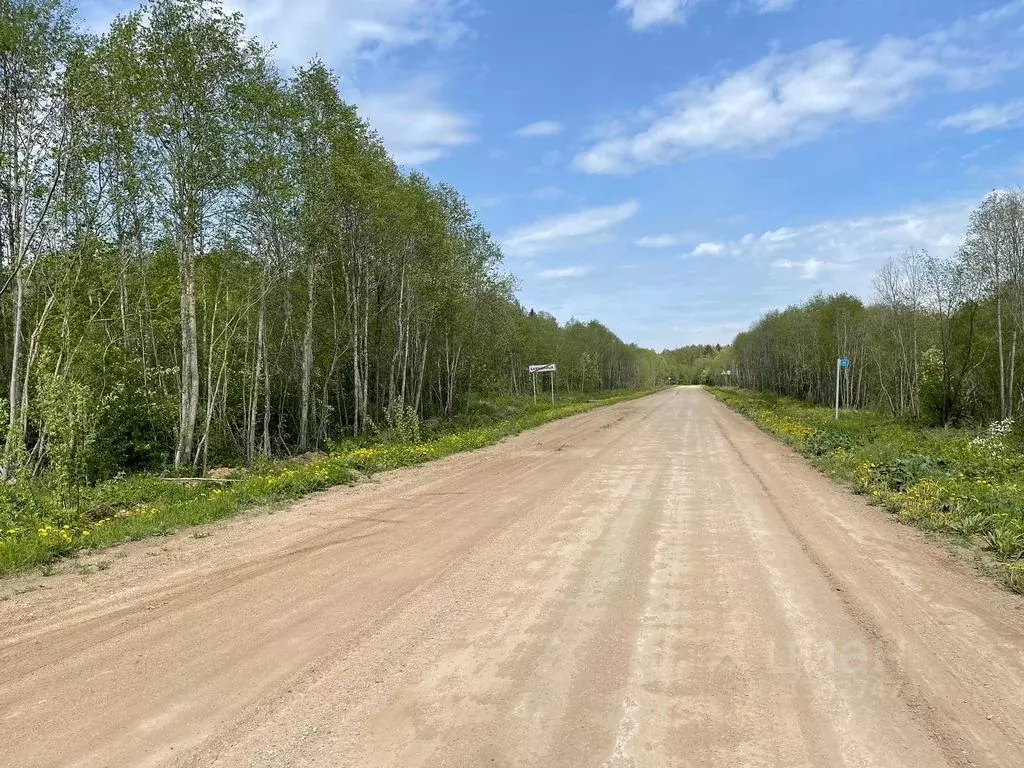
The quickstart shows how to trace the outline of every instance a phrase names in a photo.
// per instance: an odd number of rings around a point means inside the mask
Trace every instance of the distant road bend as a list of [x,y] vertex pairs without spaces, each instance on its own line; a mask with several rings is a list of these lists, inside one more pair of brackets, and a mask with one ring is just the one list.
[[318,495],[282,513],[236,519],[208,528],[209,536],[150,540],[93,556],[111,564],[88,577],[69,572],[0,584],[0,679],[0,765],[22,768],[37,766],[645,766],[740,767],[861,766],[927,768],[946,766],[1024,766],[1024,613],[1021,600],[990,585],[945,551],[839,488],[698,389],[680,388],[547,425],[491,448]]

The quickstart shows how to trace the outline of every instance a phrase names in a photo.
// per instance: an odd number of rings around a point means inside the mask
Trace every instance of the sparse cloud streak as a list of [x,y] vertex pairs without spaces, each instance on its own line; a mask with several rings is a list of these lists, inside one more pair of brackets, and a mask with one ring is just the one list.
[[587,267],[565,267],[561,268],[555,268],[545,269],[539,272],[539,277],[546,280],[555,279],[577,278],[585,276],[589,274],[591,270]]
[[803,279],[812,279],[819,275],[823,270],[834,269],[837,265],[814,258],[809,258],[801,260],[779,259],[772,263],[773,268],[778,269],[796,271]]
[[1013,128],[1024,124],[1024,99],[1018,99],[1001,104],[985,104],[951,115],[940,122],[940,127],[958,129],[973,134],[991,130]]
[[515,256],[527,256],[548,251],[568,248],[578,241],[605,233],[633,217],[641,209],[637,201],[628,201],[617,205],[588,208],[556,216],[541,219],[530,225],[512,231],[502,240],[505,253]]
[[549,120],[545,120],[532,123],[522,127],[515,131],[514,135],[519,138],[538,138],[555,136],[563,132],[564,127],[561,123]]
[[[629,13],[629,23],[634,30],[641,31],[660,26],[675,24],[684,24],[693,12],[701,5],[712,4],[716,0],[617,0],[616,9]],[[731,7],[740,10],[751,10],[757,13],[772,13],[790,10],[795,6],[797,0],[736,0]]]
[[681,244],[681,239],[673,235],[666,234],[643,237],[634,242],[638,247],[645,248],[663,248],[674,247]]

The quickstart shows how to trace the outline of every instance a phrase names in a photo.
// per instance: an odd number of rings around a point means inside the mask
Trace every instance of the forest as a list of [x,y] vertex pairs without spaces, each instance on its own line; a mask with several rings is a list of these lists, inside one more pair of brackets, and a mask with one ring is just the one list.
[[87,34],[62,0],[6,1],[0,57],[0,266],[0,369],[7,385],[2,473],[5,478],[32,477],[51,468],[78,482],[93,482],[124,473],[173,467],[187,474],[221,464],[292,455],[323,447],[333,438],[366,434],[404,415],[424,419],[454,417],[479,395],[525,395],[530,389],[527,364],[557,362],[560,392],[593,392],[654,386],[664,377],[664,360],[652,351],[626,344],[598,322],[559,324],[552,316],[519,305],[514,277],[503,270],[501,249],[456,189],[395,165],[381,139],[340,92],[338,76],[317,60],[284,74],[266,48],[247,35],[242,17],[209,0],[155,0],[116,18],[102,34]]
[[836,359],[849,358],[851,365],[841,380],[841,402],[845,407],[879,409],[897,417],[923,421],[934,426],[1008,424],[1024,412],[1024,189],[992,191],[974,210],[960,248],[946,258],[915,250],[895,256],[875,274],[873,299],[869,304],[851,295],[816,295],[805,303],[769,313],[701,368],[697,377],[724,384],[723,371],[731,370],[731,384],[830,405],[835,396]]

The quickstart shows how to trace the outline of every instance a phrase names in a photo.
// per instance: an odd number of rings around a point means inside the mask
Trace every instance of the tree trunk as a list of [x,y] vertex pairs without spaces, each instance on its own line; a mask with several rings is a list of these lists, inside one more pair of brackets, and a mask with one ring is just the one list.
[[179,427],[179,437],[174,462],[176,468],[193,461],[194,432],[197,418],[200,382],[199,375],[196,317],[195,268],[195,254],[191,234],[182,245],[179,260],[181,339],[182,354],[181,359]]
[[12,342],[11,365],[9,384],[9,421],[8,428],[12,429],[20,422],[21,384],[22,365],[21,352],[24,294],[24,277],[23,272],[19,271],[15,279],[15,289],[12,295]]
[[263,355],[264,348],[263,344],[265,317],[265,296],[261,288],[258,313],[258,325],[255,343],[255,357],[253,367],[253,373],[252,388],[250,394],[250,405],[247,423],[246,454],[247,466],[252,467],[255,454],[255,441],[260,385],[262,379]]
[[300,449],[304,452],[308,450],[309,438],[309,420],[310,398],[314,357],[313,352],[313,341],[315,294],[315,266],[311,259],[308,269],[307,278],[307,313],[303,344],[303,352],[300,415],[299,444]]
[[1002,287],[999,283],[999,273],[997,269],[995,286],[996,294],[997,322],[997,342],[999,361],[999,375],[1000,419],[1006,419],[1008,415],[1007,402],[1006,377],[1002,315]]

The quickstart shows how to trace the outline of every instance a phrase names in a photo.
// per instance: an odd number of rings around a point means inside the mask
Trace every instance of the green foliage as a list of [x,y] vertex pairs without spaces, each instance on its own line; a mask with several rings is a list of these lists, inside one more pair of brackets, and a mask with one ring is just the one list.
[[718,345],[692,345],[663,352],[662,356],[664,360],[666,383],[677,384],[699,384],[706,385],[726,383],[724,372],[730,368],[731,349]]
[[874,466],[872,470],[874,479],[894,491],[903,492],[926,477],[939,477],[945,474],[949,463],[945,458],[927,455],[908,453],[884,461]]
[[389,440],[401,443],[418,443],[420,439],[420,418],[414,406],[405,403],[403,398],[399,397],[390,410],[386,411],[387,436]]
[[944,376],[941,352],[933,346],[925,350],[921,356],[920,366],[919,397],[922,415],[929,423],[941,425],[945,400],[943,376]]
[[1004,564],[1003,579],[1007,587],[1018,594],[1024,594],[1024,565],[1018,564]]
[[170,372],[162,371],[147,371],[141,361],[118,350],[111,350],[101,362],[103,367],[91,372],[93,376],[110,382],[103,398],[103,418],[98,428],[89,475],[95,479],[109,478],[120,472],[137,472],[154,470],[167,465],[170,461],[176,415],[176,404],[173,398],[163,393],[160,388],[159,380]]
[[89,482],[88,469],[92,465],[103,405],[87,386],[66,374],[48,373],[47,359],[41,367],[39,393],[37,404],[45,436],[45,443],[50,472],[57,497],[65,510],[78,510],[82,486]]
[[[656,386],[666,379],[666,358],[624,342],[600,322],[563,322],[518,304],[514,278],[503,271],[501,250],[459,191],[399,166],[357,109],[342,98],[338,77],[317,59],[287,75],[245,30],[243,17],[218,0],[152,0],[119,16],[97,35],[81,26],[63,0],[14,0],[0,26],[8,88],[0,88],[0,177],[22,181],[0,185],[0,202],[10,215],[0,237],[6,272],[0,367],[14,400],[2,415],[4,484],[0,486],[0,571],[46,561],[50,557],[220,517],[251,503],[284,499],[350,479],[353,470],[399,466],[487,443],[526,425],[591,407],[588,396]],[[559,364],[557,407],[523,405],[532,387],[525,367],[539,361]],[[244,463],[253,469],[219,489],[176,483],[155,474],[187,474]],[[279,458],[313,452],[333,444],[332,456],[299,466]],[[374,440],[373,417],[383,426]]]
[[982,531],[986,545],[989,549],[1004,559],[1019,558],[1024,552],[1024,521],[1016,516],[1002,514],[990,519],[987,526]]
[[834,429],[824,429],[814,432],[807,437],[805,445],[807,451],[816,456],[822,456],[842,450],[849,450],[853,445],[853,439],[847,433]]
[[[343,100],[338,76],[317,59],[286,74],[245,29],[244,18],[222,0],[151,0],[114,18],[105,30],[86,29],[63,0],[15,0],[0,26],[9,87],[0,89],[0,176],[24,181],[0,186],[0,203],[12,216],[2,234],[7,286],[0,369],[16,396],[3,466],[24,483],[33,471],[48,470],[72,509],[78,487],[127,473],[200,468],[302,452],[370,431],[373,418],[397,442],[417,439],[422,423],[461,417],[478,397],[522,396],[532,390],[525,368],[535,362],[558,362],[560,394],[634,389],[662,382],[666,362],[655,352],[627,344],[599,322],[558,321],[517,303],[514,278],[503,271],[501,250],[463,196],[451,186],[402,169],[354,105]],[[73,402],[63,409],[53,393],[66,381]],[[59,366],[61,381],[49,383],[37,371]],[[86,400],[103,407],[90,413]]]
[[[6,430],[3,454],[3,465],[7,478],[16,480],[25,484],[30,478],[29,456],[26,445],[26,437],[19,419],[10,424]],[[9,422],[10,416],[6,401],[0,401],[0,424]]]

